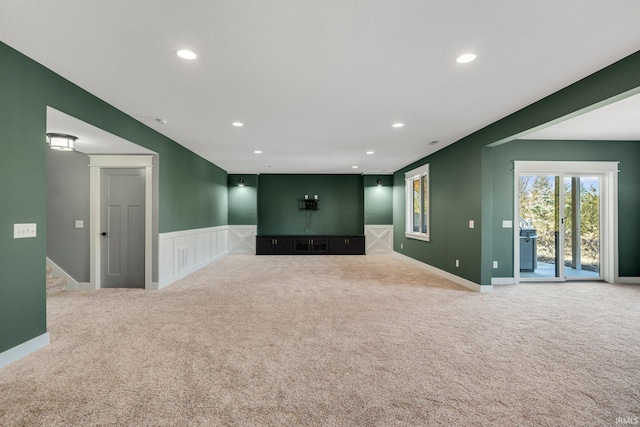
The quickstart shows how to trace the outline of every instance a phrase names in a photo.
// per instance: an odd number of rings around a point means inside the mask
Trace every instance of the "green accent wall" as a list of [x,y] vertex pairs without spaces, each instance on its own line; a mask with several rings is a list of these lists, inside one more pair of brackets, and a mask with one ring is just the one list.
[[[258,196],[258,234],[364,234],[364,210],[363,179],[361,175],[306,175],[302,174],[282,175],[259,175],[258,180],[259,189]],[[318,212],[300,210],[305,193],[311,198],[318,194]]]
[[[493,274],[492,263],[494,252],[498,250],[493,241],[495,226],[494,202],[496,191],[493,178],[496,169],[507,167],[495,163],[494,152],[489,146],[496,146],[509,141],[529,130],[594,107],[612,102],[614,98],[637,92],[640,87],[640,55],[639,51],[601,70],[446,147],[435,153],[401,169],[394,174],[394,250],[401,253],[481,285],[489,285]],[[430,163],[431,193],[431,242],[426,242],[409,239],[404,236],[405,223],[404,202],[404,173],[426,163]],[[637,181],[620,189],[620,198],[623,191],[628,192],[631,184],[637,195],[638,185]],[[471,219],[475,220],[475,229],[469,229],[467,222]],[[460,268],[455,267],[455,259],[460,259]],[[630,151],[627,156],[636,155]]]
[[519,229],[516,223],[513,229],[502,229],[502,220],[513,219],[514,193],[514,182],[513,161],[518,160],[541,161],[612,161],[619,162],[618,186],[619,272],[621,277],[640,277],[640,225],[637,220],[640,216],[640,198],[638,194],[640,183],[640,141],[564,141],[542,140],[516,140],[492,149],[493,153],[493,224],[494,231],[492,241],[494,257],[500,267],[494,270],[494,277],[513,277],[513,231]]
[[[159,153],[159,184],[160,212],[158,228],[160,232],[224,225],[228,223],[227,189],[227,176],[226,172],[49,70],[4,44],[0,43],[0,145],[3,149],[0,161],[0,267],[0,353],[46,332],[45,277],[46,237],[46,157],[45,153],[46,107],[50,106],[104,130]],[[13,223],[37,223],[38,237],[29,239],[13,239]]]
[[[258,175],[245,174],[247,175],[232,174],[228,176],[229,223],[229,225],[257,225],[258,218],[257,205],[258,183]],[[240,188],[239,183],[240,179],[244,179],[244,186]]]
[[[364,225],[388,225],[393,223],[393,175],[363,175],[364,195]],[[381,185],[376,184],[379,179],[381,181]]]
[[[463,145],[459,147],[451,146],[437,152],[428,158],[429,167],[430,213],[430,242],[405,238],[405,173],[423,165],[425,162],[418,162],[397,172],[394,176],[394,247],[395,251],[472,281],[478,283],[479,279],[481,232],[480,180],[481,166],[477,147]],[[475,220],[475,229],[468,228],[469,220]],[[454,266],[459,259],[459,267]]]

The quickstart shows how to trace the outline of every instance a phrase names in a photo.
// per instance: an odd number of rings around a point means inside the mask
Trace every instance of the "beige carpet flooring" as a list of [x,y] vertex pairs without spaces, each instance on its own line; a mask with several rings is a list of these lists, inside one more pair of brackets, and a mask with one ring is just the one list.
[[229,256],[161,291],[125,290],[65,291],[48,298],[48,326],[53,341],[49,346],[0,370],[0,426],[254,426],[381,426],[452,425],[504,426],[621,425],[621,420],[640,418],[640,286],[592,283],[532,284],[496,287],[491,294],[474,293],[392,256]]

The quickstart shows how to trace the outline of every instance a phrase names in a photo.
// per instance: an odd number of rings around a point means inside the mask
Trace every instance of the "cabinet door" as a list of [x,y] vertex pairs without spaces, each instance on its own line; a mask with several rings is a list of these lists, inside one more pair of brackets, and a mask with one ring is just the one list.
[[365,254],[365,236],[352,236],[347,238],[347,253],[352,254]]
[[347,250],[347,238],[342,236],[338,236],[329,238],[329,254],[345,254]]
[[293,239],[294,241],[294,250],[293,252],[297,254],[306,254],[311,252],[311,239],[307,237],[297,237]]
[[274,252],[277,254],[291,254],[292,252],[292,239],[289,237],[276,237],[275,240]]
[[274,238],[270,236],[256,236],[256,254],[260,255],[267,254],[274,254],[274,243],[273,245]]
[[311,240],[311,251],[315,254],[326,254],[328,251],[328,239],[326,238],[313,237]]

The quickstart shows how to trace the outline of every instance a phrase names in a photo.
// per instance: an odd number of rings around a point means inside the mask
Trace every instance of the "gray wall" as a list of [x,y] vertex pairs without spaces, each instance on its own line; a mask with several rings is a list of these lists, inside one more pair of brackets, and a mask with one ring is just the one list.
[[[47,149],[46,159],[47,165],[47,257],[54,262],[78,282],[88,282],[90,261],[89,246],[89,205],[89,157],[85,154],[74,152],[63,152]],[[84,228],[79,229],[75,228],[75,220],[84,220]]]
[[[47,167],[47,256],[75,280],[79,282],[90,282],[90,237],[89,233],[91,221],[89,207],[90,194],[89,179],[89,155],[77,152],[63,152],[47,149],[46,153]],[[158,233],[159,201],[159,157],[156,153],[153,157],[152,232],[153,237],[152,246],[152,281],[156,282],[158,275]],[[75,229],[75,223],[77,219],[84,221],[84,229]]]

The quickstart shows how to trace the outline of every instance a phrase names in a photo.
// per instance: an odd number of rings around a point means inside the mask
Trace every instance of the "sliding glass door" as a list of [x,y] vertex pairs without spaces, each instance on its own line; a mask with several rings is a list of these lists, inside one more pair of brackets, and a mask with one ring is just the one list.
[[519,219],[518,223],[519,275],[521,281],[552,281],[602,279],[600,268],[600,253],[601,203],[600,199],[601,177],[575,174],[523,174],[519,174]]

